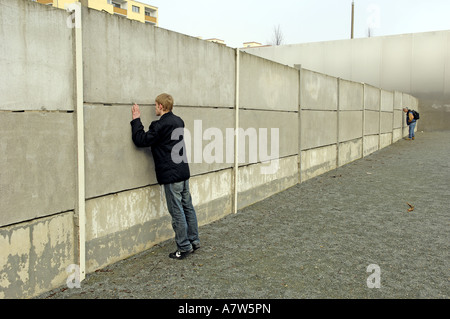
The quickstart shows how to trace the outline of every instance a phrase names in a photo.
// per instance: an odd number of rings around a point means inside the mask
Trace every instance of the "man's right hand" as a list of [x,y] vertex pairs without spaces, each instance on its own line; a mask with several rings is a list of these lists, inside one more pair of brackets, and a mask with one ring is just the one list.
[[134,104],[132,107],[132,118],[133,120],[139,118],[140,118],[140,112],[139,105],[135,103]]

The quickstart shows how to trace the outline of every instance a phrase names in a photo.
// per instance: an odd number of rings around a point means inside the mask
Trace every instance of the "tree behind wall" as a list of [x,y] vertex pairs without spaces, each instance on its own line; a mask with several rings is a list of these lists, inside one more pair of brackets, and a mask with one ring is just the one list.
[[278,26],[275,26],[274,25],[272,38],[270,44],[276,46],[283,44],[284,38],[280,25],[276,25]]

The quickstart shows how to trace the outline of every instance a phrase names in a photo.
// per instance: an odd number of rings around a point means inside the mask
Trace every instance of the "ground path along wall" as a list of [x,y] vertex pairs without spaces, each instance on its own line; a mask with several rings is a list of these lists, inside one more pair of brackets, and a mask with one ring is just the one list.
[[[82,9],[82,121],[78,120],[77,96],[76,43],[76,28],[69,27],[69,12],[27,1],[0,0],[2,32],[2,52],[0,81],[2,93],[0,104],[0,145],[3,155],[0,160],[0,298],[30,297],[64,284],[70,274],[66,270],[69,265],[81,265],[79,256],[85,257],[85,273],[91,272],[146,249],[173,236],[162,187],[156,183],[153,160],[149,149],[137,149],[131,141],[131,103],[141,104],[143,125],[147,128],[154,119],[154,99],[161,91],[173,94],[175,101],[174,112],[185,120],[187,149],[192,175],[190,185],[200,224],[208,223],[307,179],[369,154],[397,140],[406,133],[401,107],[406,100],[414,102],[415,98],[400,92],[388,92],[360,83],[346,81],[308,70],[289,67],[220,45],[86,8]],[[79,154],[84,158],[83,185],[78,181],[80,168]],[[84,211],[77,202],[82,185],[85,192]],[[80,217],[85,214],[85,233],[80,232]],[[84,147],[76,147],[81,127]]]

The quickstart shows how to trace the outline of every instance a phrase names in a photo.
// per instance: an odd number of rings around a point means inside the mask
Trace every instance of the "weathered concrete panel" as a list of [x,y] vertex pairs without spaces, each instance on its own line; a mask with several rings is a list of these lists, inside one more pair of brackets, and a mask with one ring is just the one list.
[[301,96],[300,101],[302,109],[329,110],[337,110],[338,96],[337,87],[337,78],[336,78],[323,74],[304,69],[301,69],[301,83],[300,92]]
[[372,135],[368,136],[364,136],[364,140],[363,145],[364,149],[363,151],[363,155],[366,156],[378,150],[379,148],[379,136],[377,135]]
[[362,139],[356,139],[358,140],[347,141],[349,142],[340,143],[339,148],[339,161],[338,166],[342,166],[353,161],[358,159],[362,157]]
[[389,112],[381,112],[380,116],[381,118],[381,133],[385,133],[392,132],[393,128],[393,113]]
[[378,134],[379,132],[380,115],[379,112],[371,111],[367,111],[366,109],[365,114],[365,124],[364,128],[365,130],[364,134],[367,135]]
[[380,89],[369,85],[365,84],[364,93],[365,105],[365,109],[368,110],[379,111],[380,109],[381,97]]
[[[157,183],[153,159],[150,148],[137,148],[133,143],[131,137],[131,105],[97,105],[85,105],[86,194],[87,198],[93,197]],[[184,120],[185,124],[186,146],[190,162],[191,176],[222,169],[232,166],[234,158],[234,140],[229,141],[231,146],[227,147],[226,128],[234,128],[234,110],[228,109],[181,107],[174,106],[173,112]],[[154,105],[141,105],[141,120],[147,132],[152,121],[159,119],[154,113]],[[208,152],[208,145],[213,146],[222,144],[222,156],[218,156],[217,162],[208,163],[205,154],[215,155],[214,151]],[[214,133],[222,134],[223,142],[220,136],[211,137],[212,141],[207,140],[206,134],[211,127]],[[227,162],[227,157],[231,158],[231,162]],[[199,146],[198,151],[193,148]]]
[[412,96],[408,94],[404,93],[402,93],[402,109],[403,107],[412,108]]
[[[244,130],[246,135],[245,140],[245,160],[241,153],[239,155],[239,163],[254,163],[268,160],[268,157],[273,158],[290,156],[298,153],[298,113],[290,112],[257,111],[255,110],[241,110],[239,117],[239,126]],[[239,138],[241,146],[244,141],[242,134]]]
[[66,19],[70,14],[63,10],[58,10],[25,0],[0,0],[0,15],[1,26],[0,67],[0,110],[74,110],[74,76],[72,30],[66,26]]
[[65,269],[71,264],[76,264],[74,253],[75,248],[74,235],[73,212],[67,212],[53,216],[0,228],[0,299],[20,298],[29,298],[64,284],[69,276]]
[[394,110],[401,110],[403,108],[402,103],[402,93],[397,91],[394,91],[394,99],[393,106]]
[[363,108],[364,99],[363,84],[355,82],[347,81],[339,78],[339,110],[362,110]]
[[381,90],[381,111],[386,111],[391,112],[393,111],[394,99],[394,93],[389,91]]
[[241,108],[274,110],[297,111],[299,103],[298,104],[299,70],[283,65],[242,52],[240,55],[240,81],[239,104]]
[[304,110],[301,114],[301,126],[302,130],[301,137],[301,144],[302,150],[318,147],[335,143],[337,142],[337,112],[331,111],[312,111]]
[[[237,186],[238,186],[238,209],[248,206],[298,183],[298,156],[291,156],[264,163],[260,163],[239,167]],[[271,172],[265,175],[266,170]]]
[[75,133],[73,113],[45,112],[26,112],[22,113],[8,112],[0,112],[0,126],[1,130],[0,141],[0,197],[0,206],[2,210],[0,216],[0,226],[32,219],[55,213],[74,209],[75,197],[76,170]]
[[301,180],[304,181],[319,175],[336,168],[337,149],[337,145],[331,145],[323,147],[316,148],[304,151],[301,152]]
[[392,144],[392,132],[390,133],[385,133],[380,135],[380,148],[383,148],[388,146]]
[[402,128],[395,128],[393,131],[393,141],[394,143],[401,139],[402,137]]
[[403,127],[402,126],[402,114],[403,112],[404,111],[395,109],[393,113],[393,127],[394,129]]
[[222,45],[205,41],[138,22],[83,7],[84,75],[84,87],[85,101],[89,103],[123,103],[128,104],[132,101],[143,104],[152,104],[156,96],[162,92],[173,94],[177,105],[196,106],[229,107],[235,105],[235,50]]
[[342,142],[362,137],[362,115],[363,117],[362,111],[344,111],[339,113],[339,141]]

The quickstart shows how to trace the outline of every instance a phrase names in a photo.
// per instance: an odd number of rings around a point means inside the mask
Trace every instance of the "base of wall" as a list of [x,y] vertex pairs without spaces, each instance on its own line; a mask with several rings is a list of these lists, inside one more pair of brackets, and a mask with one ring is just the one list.
[[51,216],[0,228],[0,298],[28,298],[52,289],[65,283],[67,276],[66,267],[75,263],[74,253],[75,249],[73,232],[74,228],[74,211],[70,211]]

